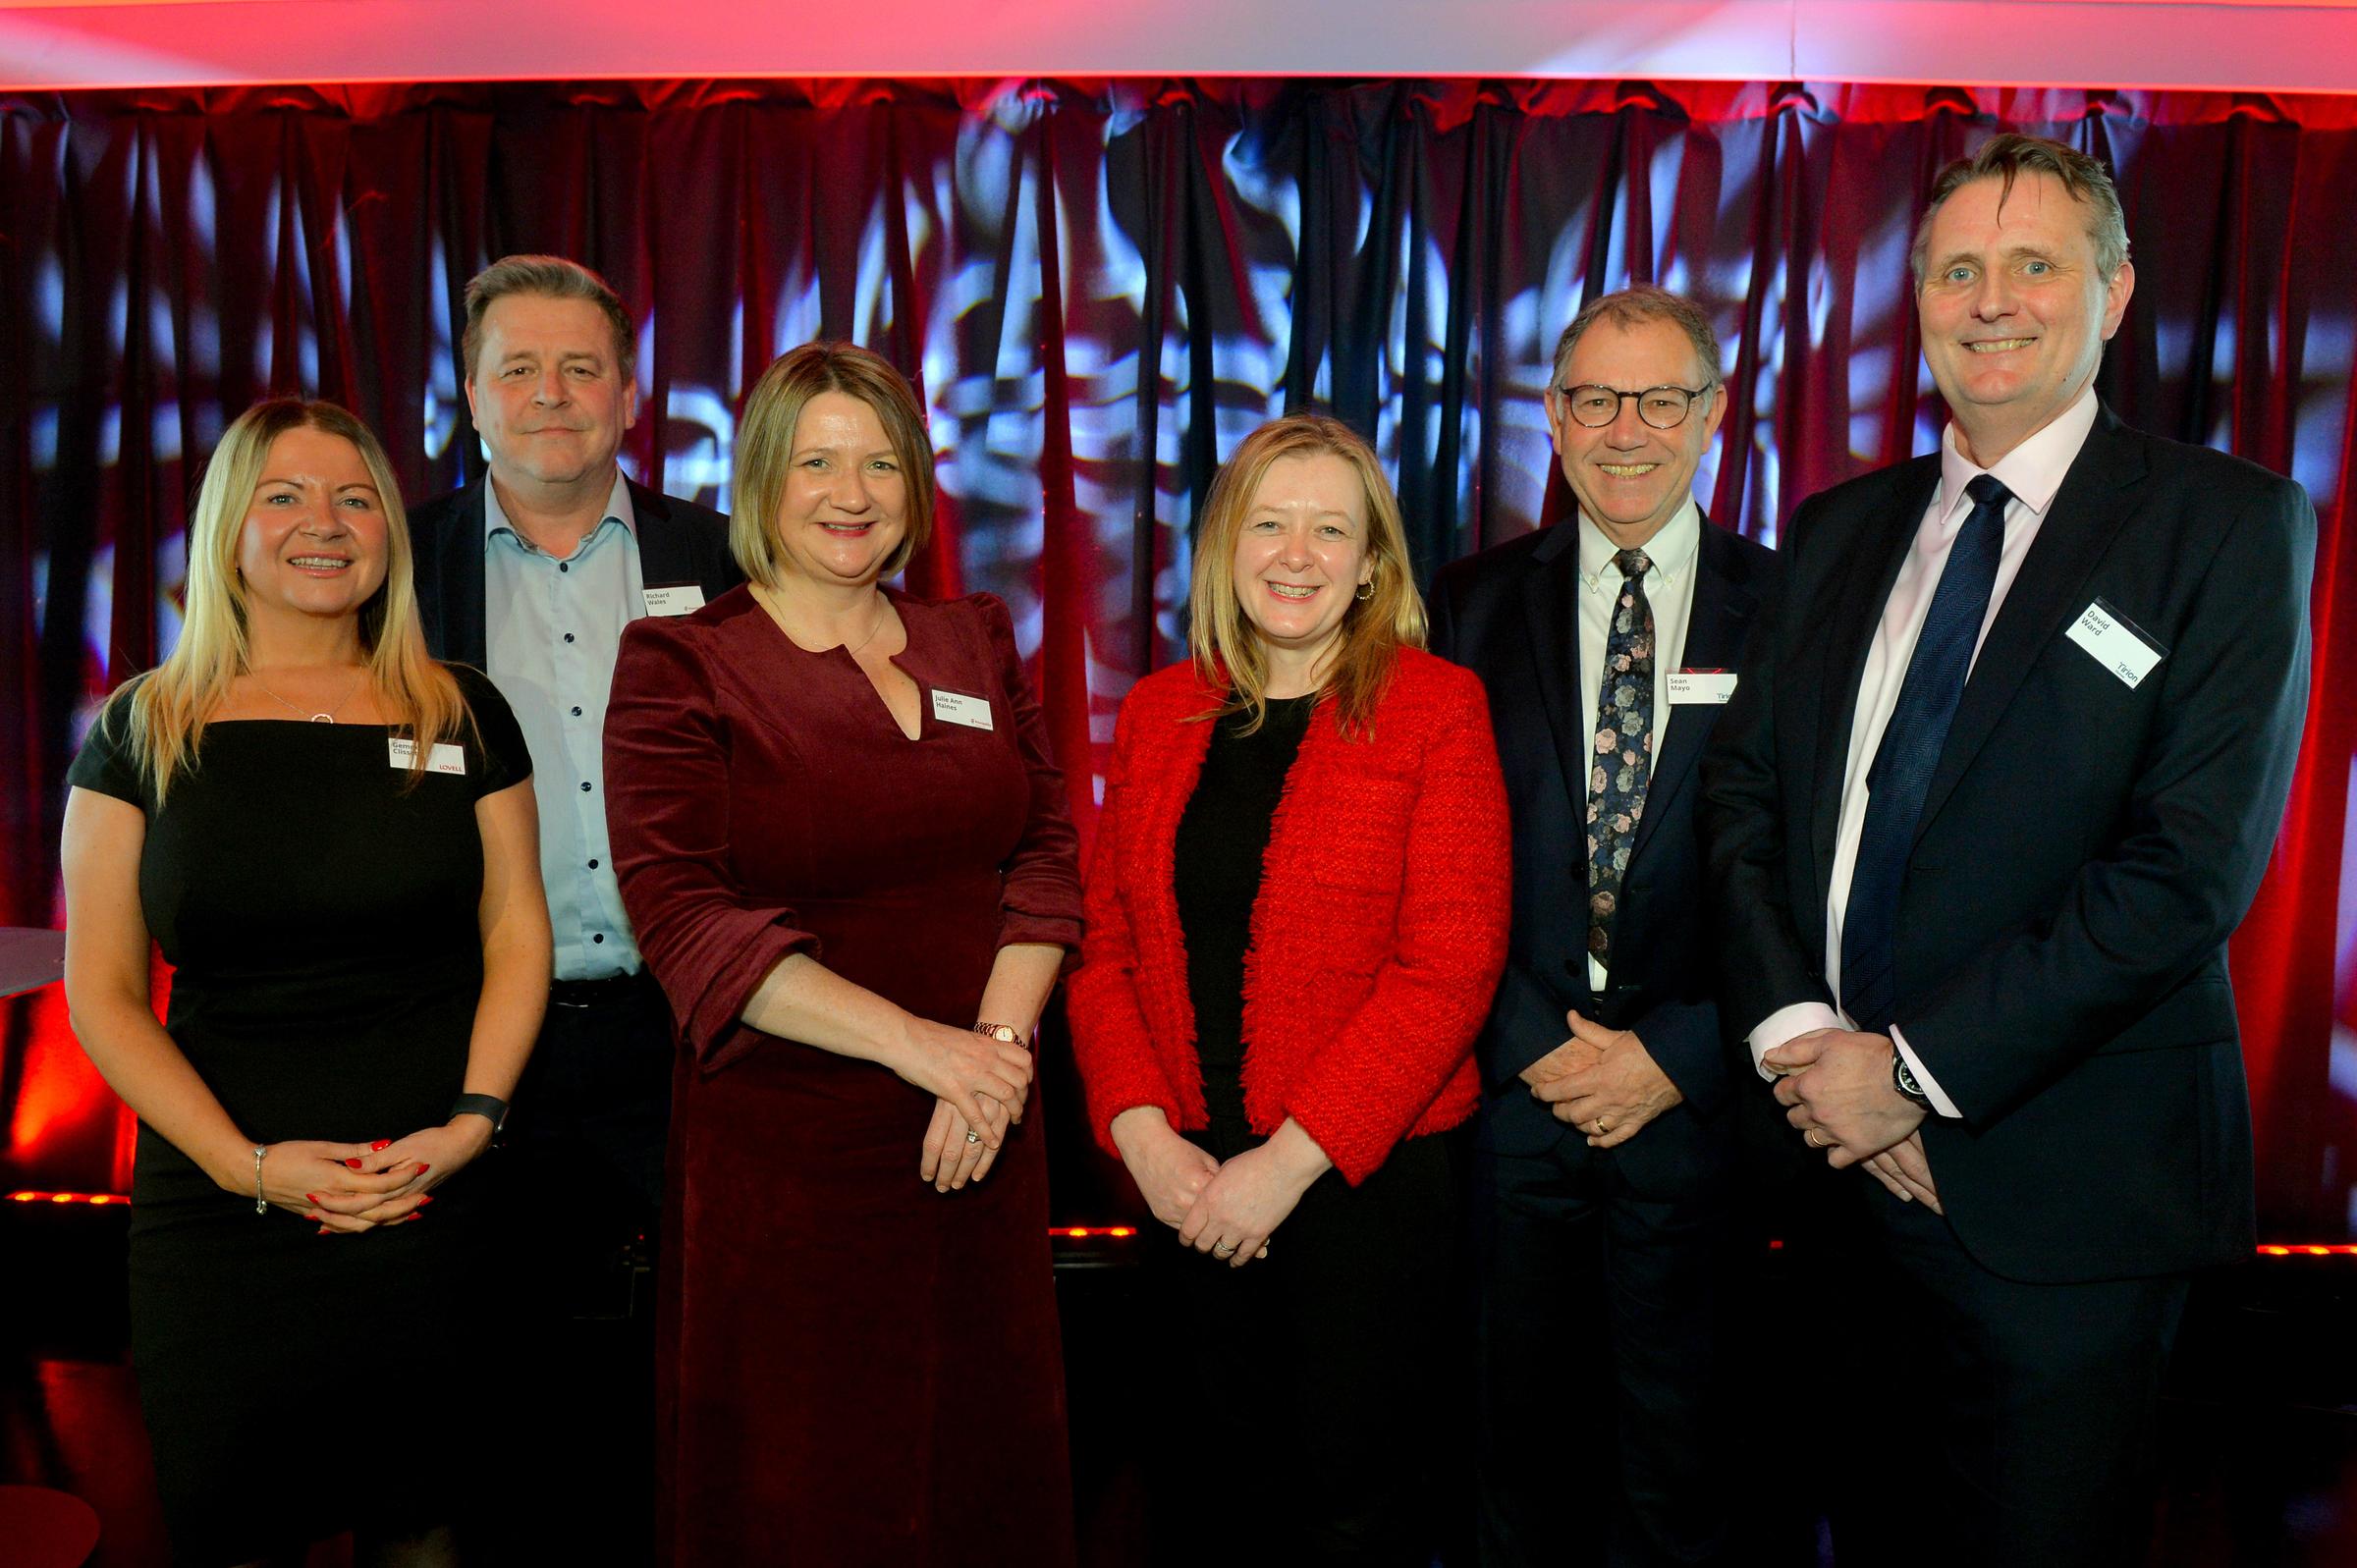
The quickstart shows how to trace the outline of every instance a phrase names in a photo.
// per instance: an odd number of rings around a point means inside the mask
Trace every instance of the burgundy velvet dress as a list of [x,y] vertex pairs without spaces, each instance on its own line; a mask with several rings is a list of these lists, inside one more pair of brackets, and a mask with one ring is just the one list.
[[[934,605],[894,595],[908,645],[894,662],[920,686],[921,733],[910,741],[849,653],[799,650],[741,587],[688,616],[635,622],[621,647],[605,735],[611,837],[622,892],[647,961],[672,1001],[682,1040],[671,1133],[662,1333],[663,1555],[672,1565],[1069,1564],[1074,1553],[1059,1330],[1052,1284],[1044,1143],[1036,1100],[984,1182],[943,1195],[916,1174],[934,1100],[880,1066],[758,1033],[738,1020],[752,991],[781,957],[801,951],[922,1017],[970,1026],[1001,945],[1079,942],[1075,837],[1004,605],[987,595]],[[987,705],[989,729],[948,722]]]

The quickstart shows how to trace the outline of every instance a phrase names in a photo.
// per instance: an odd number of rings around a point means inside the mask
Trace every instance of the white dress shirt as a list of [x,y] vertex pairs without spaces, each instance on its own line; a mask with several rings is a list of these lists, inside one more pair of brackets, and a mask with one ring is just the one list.
[[[1825,975],[1836,1000],[1840,996],[1841,932],[1870,793],[1866,777],[1897,703],[1911,657],[1952,545],[1972,508],[1966,485],[1984,471],[1994,474],[2012,495],[2006,507],[2002,548],[1991,598],[1974,649],[1974,661],[2059,488],[2094,425],[2098,404],[2091,384],[2062,414],[1985,470],[1958,452],[1952,422],[1943,436],[1941,479],[1890,594],[1861,676],[1844,770],[1836,851],[1827,910]],[[1848,1017],[1815,1000],[1783,1006],[1752,1029],[1749,1042],[1756,1064],[1768,1051],[1803,1033],[1823,1028],[1854,1029]],[[1890,1036],[1940,1116],[1958,1117],[1959,1110],[1909,1048],[1895,1022]]]
[[[1680,666],[1690,614],[1701,522],[1699,506],[1690,499],[1641,547],[1650,565],[1641,582],[1653,614],[1655,632],[1653,712],[1654,743],[1648,758],[1648,773],[1658,757],[1672,711],[1667,697],[1667,678]],[[1581,589],[1578,616],[1580,697],[1584,735],[1593,739],[1597,727],[1602,674],[1613,616],[1625,579],[1613,559],[1620,549],[1582,510],[1578,517],[1577,568]],[[1591,952],[1586,960],[1592,990],[1604,991],[1608,970]]]

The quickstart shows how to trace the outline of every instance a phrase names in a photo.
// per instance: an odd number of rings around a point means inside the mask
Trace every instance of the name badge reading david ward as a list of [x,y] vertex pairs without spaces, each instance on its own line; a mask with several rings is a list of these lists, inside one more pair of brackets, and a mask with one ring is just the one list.
[[1669,673],[1665,681],[1668,700],[1672,704],[1700,704],[1723,705],[1729,701],[1737,683],[1738,676],[1736,672],[1714,669],[1684,669]]
[[655,617],[675,617],[688,614],[703,607],[706,602],[700,584],[685,584],[643,587],[642,594],[646,614]]
[[934,688],[932,695],[933,714],[939,721],[987,731],[995,729],[990,702],[986,699]]
[[[464,751],[459,745],[445,742],[433,745],[426,766],[426,772],[464,777],[466,770]],[[388,738],[390,766],[406,771],[412,766],[415,754],[414,742],[408,737],[394,736]]]
[[2132,689],[2165,657],[2166,650],[2101,597],[2090,604],[2068,629],[2067,636]]

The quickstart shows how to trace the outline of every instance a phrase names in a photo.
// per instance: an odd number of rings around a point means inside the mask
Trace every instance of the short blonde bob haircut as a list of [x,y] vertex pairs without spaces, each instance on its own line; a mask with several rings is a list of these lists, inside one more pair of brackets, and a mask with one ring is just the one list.
[[867,350],[846,343],[812,342],[791,351],[770,365],[748,396],[737,429],[730,541],[737,564],[754,583],[774,589],[778,584],[778,542],[774,520],[784,498],[799,417],[810,400],[821,393],[837,391],[874,408],[906,480],[906,504],[904,536],[879,575],[893,577],[930,541],[936,495],[934,461],[925,417],[906,379],[885,359]]
[[343,438],[356,448],[379,496],[387,523],[387,569],[384,581],[358,611],[358,632],[370,682],[395,729],[424,740],[413,749],[411,781],[421,778],[433,743],[453,737],[472,721],[457,681],[429,656],[421,632],[412,581],[412,555],[399,487],[381,444],[356,416],[333,403],[278,398],[254,405],[233,422],[218,443],[205,470],[188,530],[188,577],[183,629],[170,655],[150,674],[116,690],[102,712],[101,722],[118,722],[121,709],[128,708],[130,747],[161,805],[175,777],[193,771],[204,729],[225,702],[233,680],[248,669],[247,608],[238,556],[246,519],[275,441],[290,430],[308,428]]
[[1318,413],[1293,413],[1263,424],[1246,437],[1214,479],[1195,543],[1189,598],[1189,644],[1195,668],[1206,683],[1229,692],[1223,704],[1200,719],[1248,710],[1247,733],[1266,720],[1267,657],[1261,640],[1244,614],[1234,588],[1233,564],[1238,540],[1267,471],[1280,459],[1325,455],[1339,458],[1352,468],[1362,487],[1368,523],[1367,554],[1373,569],[1366,598],[1349,604],[1321,680],[1320,697],[1331,697],[1343,731],[1361,736],[1371,733],[1373,718],[1401,647],[1425,646],[1427,616],[1415,584],[1398,502],[1373,451],[1359,435],[1338,419]]

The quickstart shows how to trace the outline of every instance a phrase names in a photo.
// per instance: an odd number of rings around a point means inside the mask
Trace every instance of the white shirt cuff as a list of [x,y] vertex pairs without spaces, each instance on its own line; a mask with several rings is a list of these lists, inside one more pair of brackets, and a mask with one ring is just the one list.
[[1748,1039],[1752,1058],[1762,1078],[1772,1080],[1779,1075],[1764,1065],[1762,1059],[1768,1052],[1802,1034],[1821,1029],[1846,1029],[1848,1024],[1834,1008],[1821,1001],[1802,1001],[1781,1008],[1751,1030]]
[[1895,1049],[1938,1114],[1946,1118],[1961,1119],[1961,1112],[1904,1040],[1894,1023],[1889,1033]]

